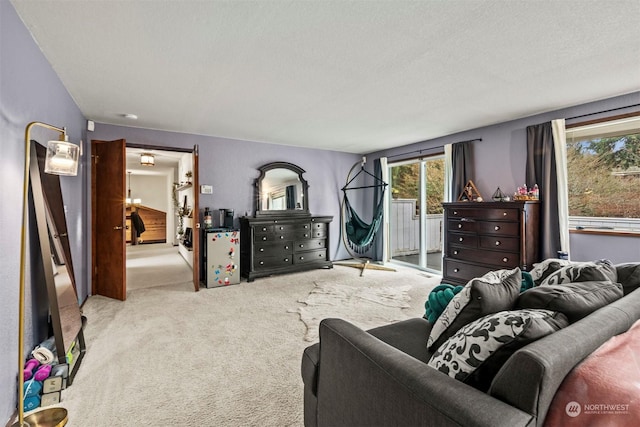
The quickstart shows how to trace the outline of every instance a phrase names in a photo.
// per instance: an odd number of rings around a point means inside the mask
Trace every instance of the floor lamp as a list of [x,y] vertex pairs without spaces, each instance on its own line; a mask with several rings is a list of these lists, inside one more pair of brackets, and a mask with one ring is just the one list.
[[31,414],[27,417],[24,416],[24,380],[23,376],[24,364],[24,324],[26,249],[26,243],[28,216],[28,197],[31,151],[31,129],[35,126],[46,128],[60,133],[58,141],[48,141],[45,163],[45,172],[51,174],[76,176],[80,147],[69,142],[65,128],[60,128],[40,122],[30,122],[25,129],[25,164],[23,182],[23,196],[20,265],[19,309],[18,369],[18,421],[11,427],[30,427],[43,426],[60,427],[65,425],[68,419],[67,410],[63,408],[47,408]]

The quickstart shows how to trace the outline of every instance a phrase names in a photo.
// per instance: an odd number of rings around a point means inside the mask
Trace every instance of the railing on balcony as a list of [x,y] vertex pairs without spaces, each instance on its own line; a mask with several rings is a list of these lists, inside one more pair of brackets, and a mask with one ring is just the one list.
[[[391,205],[390,235],[391,241],[391,255],[394,257],[415,254],[419,253],[420,245],[419,218],[416,214],[416,199],[393,199]],[[426,219],[427,239],[427,252],[440,252],[442,249],[443,233],[443,214],[428,214]]]

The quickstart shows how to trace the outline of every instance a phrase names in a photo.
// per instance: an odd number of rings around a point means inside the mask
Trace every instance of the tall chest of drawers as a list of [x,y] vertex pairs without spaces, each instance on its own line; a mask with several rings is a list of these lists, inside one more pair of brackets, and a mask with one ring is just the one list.
[[492,270],[520,268],[524,271],[530,270],[533,264],[538,261],[539,201],[514,201],[512,202],[462,202],[444,203],[445,247],[443,265],[443,282],[464,285],[472,278],[481,276]]
[[240,218],[241,230],[241,274],[250,281],[259,277],[326,267],[331,268],[332,264],[329,258],[329,225],[332,220],[332,216],[303,216],[297,217]]

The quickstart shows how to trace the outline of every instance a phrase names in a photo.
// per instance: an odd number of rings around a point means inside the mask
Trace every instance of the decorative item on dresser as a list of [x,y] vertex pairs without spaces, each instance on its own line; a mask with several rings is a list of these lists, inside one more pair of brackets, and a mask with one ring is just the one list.
[[276,274],[293,272],[326,267],[333,267],[328,255],[329,232],[329,225],[332,220],[332,216],[287,217],[265,218],[240,218],[241,228],[241,275],[251,281],[257,277],[262,277]]
[[257,277],[333,266],[329,257],[329,225],[333,217],[329,216],[311,216],[308,207],[308,184],[302,175],[305,171],[296,165],[285,162],[274,162],[259,167],[260,175],[255,181],[255,218],[246,217],[240,218],[241,230],[241,275],[251,281]]
[[445,245],[442,282],[465,285],[472,278],[481,276],[492,270],[520,267],[524,271],[530,270],[533,264],[538,261],[539,201],[515,201],[511,202],[485,202],[481,203],[463,202],[444,203]]

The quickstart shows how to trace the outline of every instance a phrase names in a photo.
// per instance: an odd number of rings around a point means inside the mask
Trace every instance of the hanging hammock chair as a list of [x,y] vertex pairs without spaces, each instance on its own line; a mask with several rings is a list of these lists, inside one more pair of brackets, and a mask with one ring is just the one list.
[[[343,207],[342,211],[343,235],[343,239],[347,248],[358,254],[364,254],[371,248],[375,240],[375,237],[382,221],[384,206],[384,194],[388,184],[379,178],[365,170],[363,161],[359,172],[349,179],[346,185],[342,188],[343,194]],[[372,220],[370,223],[365,222],[353,207],[348,197],[348,191],[353,190],[368,189],[366,188],[379,188],[379,192]],[[368,175],[374,179],[374,184],[370,185],[350,187],[349,186],[360,174],[364,174]],[[350,177],[353,167],[348,176]]]

